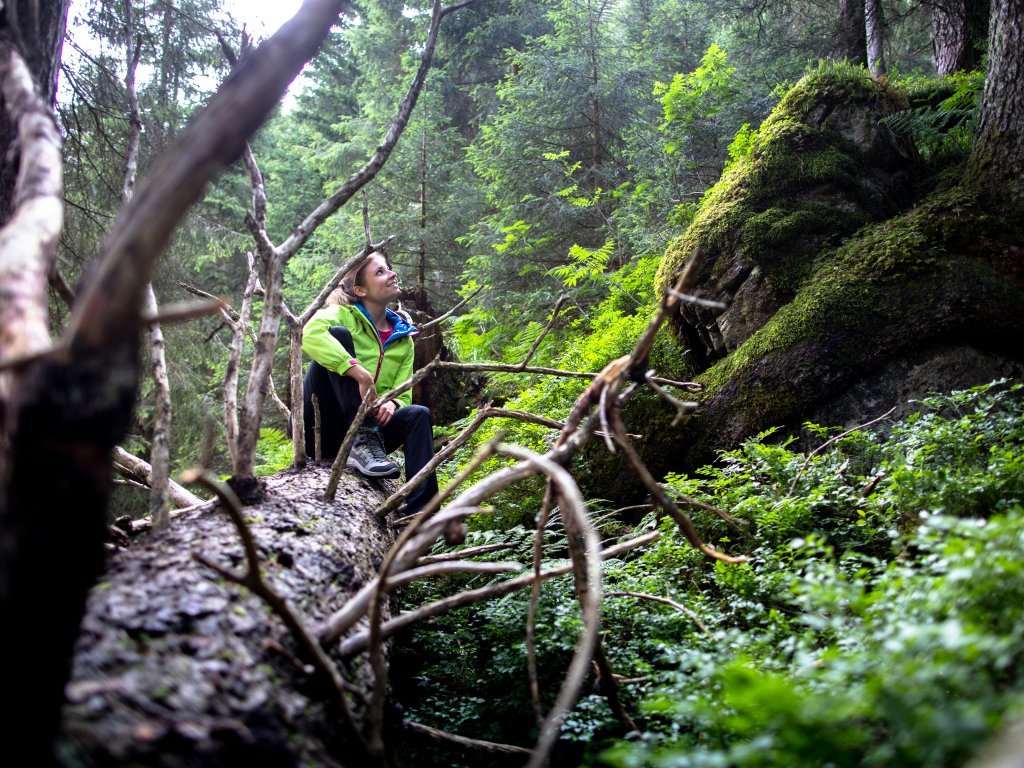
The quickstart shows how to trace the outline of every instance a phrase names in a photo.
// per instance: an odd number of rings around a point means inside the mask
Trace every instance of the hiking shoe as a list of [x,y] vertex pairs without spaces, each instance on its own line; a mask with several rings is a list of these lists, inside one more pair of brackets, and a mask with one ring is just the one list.
[[389,478],[396,477],[401,473],[398,466],[388,458],[379,432],[371,429],[360,428],[347,460],[347,465],[355,469],[364,476]]

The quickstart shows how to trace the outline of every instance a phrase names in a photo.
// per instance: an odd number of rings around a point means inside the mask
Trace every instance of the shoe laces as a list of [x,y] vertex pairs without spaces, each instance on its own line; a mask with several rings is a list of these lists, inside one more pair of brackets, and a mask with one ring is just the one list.
[[382,439],[378,431],[370,429],[361,429],[360,434],[361,440],[368,450],[373,460],[381,462],[390,461],[384,449]]

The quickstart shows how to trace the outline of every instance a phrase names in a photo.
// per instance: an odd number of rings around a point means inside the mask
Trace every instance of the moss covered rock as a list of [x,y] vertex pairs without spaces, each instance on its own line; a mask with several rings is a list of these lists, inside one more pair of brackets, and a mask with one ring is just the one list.
[[757,131],[745,154],[727,168],[719,182],[706,193],[693,224],[666,252],[658,274],[659,287],[672,284],[694,247],[703,246],[707,261],[699,281],[699,294],[729,304],[724,314],[686,304],[673,326],[691,350],[692,362],[700,371],[735,350],[796,294],[830,247],[869,223],[883,220],[906,208],[913,201],[916,154],[911,144],[888,129],[880,119],[906,104],[904,98],[886,84],[873,80],[863,69],[842,65],[832,65],[802,79],[785,97]]
[[1024,371],[1024,231],[1016,220],[999,216],[961,188],[925,192],[914,187],[915,153],[878,121],[902,100],[899,94],[856,69],[839,66],[805,78],[785,98],[761,128],[750,153],[732,166],[706,197],[691,228],[668,251],[658,272],[661,286],[675,278],[692,249],[703,245],[709,257],[696,292],[729,303],[729,309],[717,316],[706,310],[687,307],[672,321],[689,348],[704,388],[701,410],[672,438],[686,446],[678,454],[681,469],[708,460],[716,449],[732,446],[769,426],[798,427],[805,419],[834,424],[868,418],[926,392],[965,386]]

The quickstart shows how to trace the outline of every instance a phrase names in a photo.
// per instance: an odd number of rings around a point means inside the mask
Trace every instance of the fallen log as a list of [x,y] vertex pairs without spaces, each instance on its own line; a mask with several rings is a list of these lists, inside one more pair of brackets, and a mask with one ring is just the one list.
[[[355,764],[361,749],[357,728],[347,727],[326,684],[279,618],[261,600],[194,559],[199,554],[235,572],[244,568],[244,547],[223,509],[203,507],[176,518],[166,532],[141,536],[129,548],[112,554],[104,575],[90,593],[63,714],[59,753],[64,764],[161,766],[296,765],[338,766]],[[302,471],[288,471],[267,479],[266,500],[243,510],[261,556],[263,576],[309,628],[325,619],[374,576],[393,539],[392,531],[372,511],[393,489],[393,482],[344,476],[335,502],[322,499],[330,467],[313,463]],[[362,692],[371,690],[372,681],[367,664],[337,662],[350,690],[349,706],[357,722],[363,711]]]

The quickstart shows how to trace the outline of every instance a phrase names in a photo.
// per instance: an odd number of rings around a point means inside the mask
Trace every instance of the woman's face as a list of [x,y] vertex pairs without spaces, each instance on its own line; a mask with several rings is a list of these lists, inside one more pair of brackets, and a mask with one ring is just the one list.
[[396,273],[391,270],[384,258],[378,255],[373,255],[367,260],[367,264],[360,274],[360,283],[354,287],[354,292],[362,299],[378,303],[385,303],[398,296],[401,292]]

